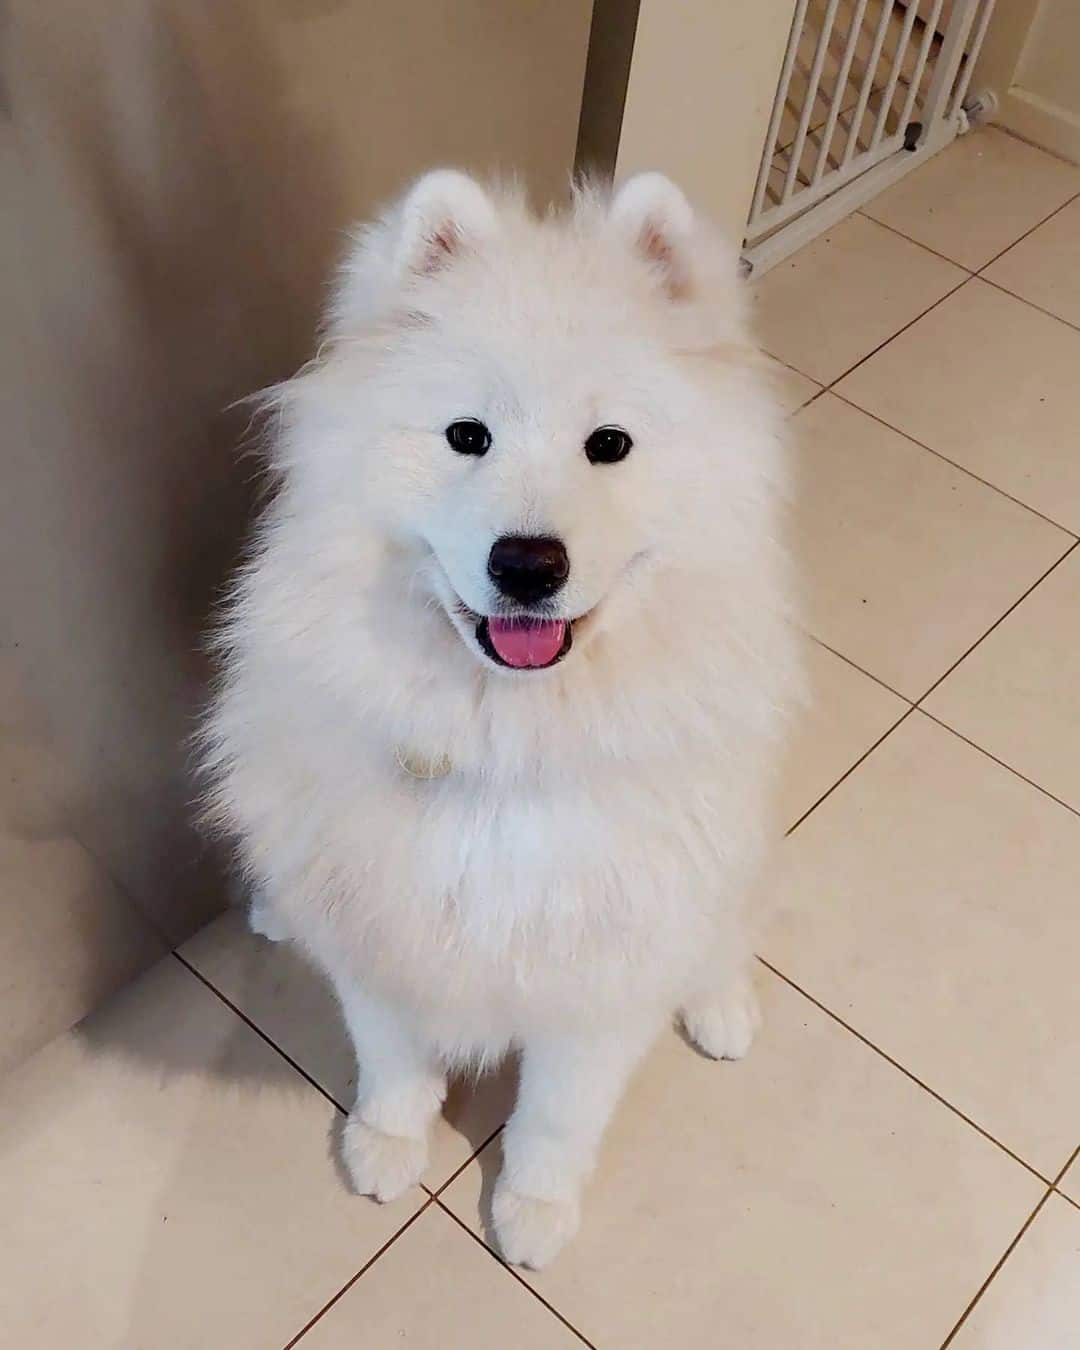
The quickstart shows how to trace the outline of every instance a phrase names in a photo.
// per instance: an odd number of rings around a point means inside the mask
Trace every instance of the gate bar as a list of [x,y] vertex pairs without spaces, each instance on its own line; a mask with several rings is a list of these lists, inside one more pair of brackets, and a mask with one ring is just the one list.
[[815,52],[799,122],[797,135],[790,152],[790,157],[780,201],[785,203],[790,199],[795,182],[797,171],[804,151],[807,133],[818,89],[839,0],[829,0]]
[[760,162],[751,211],[751,219],[761,212],[770,171],[793,69],[796,52],[802,32],[808,6],[808,0],[798,0],[789,37],[777,92],[770,118],[766,142],[766,150]]

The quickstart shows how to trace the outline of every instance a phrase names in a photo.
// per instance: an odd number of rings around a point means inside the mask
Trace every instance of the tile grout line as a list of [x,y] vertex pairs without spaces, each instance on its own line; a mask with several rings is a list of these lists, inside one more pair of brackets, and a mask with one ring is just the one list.
[[[861,210],[856,213],[967,273],[963,279],[917,316],[831,381],[827,382],[795,412],[799,412],[829,391],[841,400],[1072,537],[1075,541],[942,675],[799,819],[785,832],[788,836],[916,710],[1076,815],[1080,813],[921,707],[926,698],[1073,552],[1080,540],[1077,535],[1023,502],[838,393],[834,386],[974,278],[1079,332],[1078,326],[981,275],[997,260],[1079,198],[1078,191],[974,270],[969,268]],[[921,1080],[759,955],[759,962],[992,1143],[1043,1182],[1047,1181],[1036,1170]],[[948,1350],[962,1326],[1053,1193],[1080,1210],[1080,1205],[1059,1189],[1059,1184],[1080,1153],[1079,1146],[1052,1182],[945,1339],[939,1350]],[[811,635],[813,640],[896,696],[905,697],[851,660]]]
[[292,1350],[301,1340],[323,1317],[334,1305],[338,1303],[381,1256],[430,1208],[437,1203],[434,1197],[430,1196],[377,1250],[361,1267],[285,1345],[282,1350]]
[[1057,1188],[1080,1152],[1079,1145],[1069,1157],[1037,1204],[968,1304],[939,1350],[947,1350],[968,1318],[1050,1198],[1054,1194],[1068,1200]]
[[820,382],[808,376],[791,363],[777,356],[762,345],[759,349],[768,359],[776,363],[776,364],[808,381],[816,386],[820,387]]
[[[433,1205],[437,1206],[456,1223],[514,1278],[521,1284],[561,1322],[586,1345],[593,1346],[570,1322],[511,1267],[506,1264],[488,1245],[488,1244],[439,1199],[445,1190],[468,1168],[502,1131],[504,1125],[499,1125],[459,1166],[456,1170],[433,1191],[422,1183],[419,1189],[427,1197],[419,1207],[364,1264],[335,1294],[319,1311],[285,1346],[283,1350],[291,1350],[300,1340],[352,1287],[357,1281],[417,1219]],[[964,1121],[989,1141],[993,1143],[1041,1181],[1047,1181],[1037,1171],[952,1104],[875,1044],[788,977],[764,958],[759,956],[758,959],[765,967],[826,1014],[878,1055]],[[347,1114],[343,1107],[289,1055],[283,1050],[249,1017],[244,1013],[226,996],[219,990],[196,968],[175,950],[171,955],[216,997],[222,1004],[230,1009],[233,1013],[296,1071],[300,1076],[320,1093],[338,1111]],[[1039,1209],[1051,1192],[1055,1193],[1075,1208],[1080,1208],[1070,1197],[1056,1188],[1080,1152],[1079,1146],[1064,1165],[1053,1183],[1049,1184],[1047,1194],[1040,1203]],[[891,693],[895,692],[850,660],[813,637],[812,640],[816,642],[845,662],[877,682]],[[883,740],[913,711],[924,711],[912,705],[904,715],[852,767],[848,772],[852,772],[869,754]],[[1026,1229],[1027,1224],[1021,1231],[1007,1253],[1011,1252],[1012,1247]],[[959,736],[953,729],[941,723],[945,729]],[[927,713],[923,713],[934,721],[939,721]],[[981,747],[969,742],[976,749],[981,751]],[[1010,769],[1008,765],[1002,764],[1003,768]],[[840,778],[834,786],[839,786]],[[806,812],[800,819],[805,819]],[[998,1266],[1005,1260],[1004,1256]],[[1035,1217],[1033,1213],[1029,1221]],[[969,1306],[973,1307],[976,1300]],[[958,1322],[956,1330],[960,1329]],[[946,1350],[944,1345],[940,1350]],[[1038,788],[1037,784],[1031,785]],[[1066,802],[1061,804],[1067,806]]]
[[793,418],[804,410],[824,395],[830,392],[829,386],[821,386],[816,390],[814,394],[791,413],[786,420]]
[[1072,1204],[1071,1199],[1058,1189],[1060,1183],[1080,1154],[1080,1145],[1073,1152],[1053,1179],[1048,1188],[1022,1226],[963,1311],[960,1317],[942,1344],[939,1350],[947,1350],[954,1340],[966,1321],[1052,1195],[1056,1195]]
[[806,635],[812,643],[833,655],[875,683],[883,689],[901,700],[910,708],[914,706],[913,701],[870,671],[860,665],[852,659],[808,631]]
[[1080,324],[1075,323],[1034,302],[986,276],[981,275],[977,278],[985,284],[1050,318],[1080,333]]
[[[471,1154],[440,1184],[433,1191],[429,1190],[429,1194],[436,1199],[484,1152],[502,1132],[505,1127],[505,1121],[497,1126]],[[425,1190],[430,1189],[425,1186]]]
[[983,272],[1018,244],[1028,237],[1080,197],[1080,190],[1070,195],[1068,199],[1055,208],[1037,222],[1014,239],[1004,248],[1000,250],[984,264],[974,272],[974,276],[982,277]]
[[[422,1214],[435,1205],[448,1214],[472,1236],[476,1237],[438,1198],[479,1156],[501,1133],[505,1126],[501,1123],[480,1143],[458,1167],[434,1189],[422,1182],[418,1183],[418,1189],[424,1200],[420,1206],[306,1324],[285,1346],[283,1350],[291,1350],[324,1315]],[[294,1070],[342,1115],[348,1116],[348,1111],[255,1022],[175,949],[169,954]],[[495,1254],[490,1254],[592,1350],[592,1344]],[[490,1251],[482,1240],[477,1238],[486,1249]]]
[[1058,805],[1075,815],[1080,817],[1080,809],[1073,806],[989,751],[928,710],[916,705],[915,709],[921,716],[925,717],[993,762]]
[[[1052,565],[1042,574],[1035,581],[970,647],[966,649],[956,661],[914,702],[852,661],[811,635],[813,640],[875,681],[890,692],[903,699],[909,706],[903,715],[890,727],[844,772],[789,828],[785,833],[785,838],[793,833],[818,806],[848,777],[852,774],[871,753],[916,709],[932,717],[921,705],[930,695],[1005,618],[1039,585],[1058,566],[1064,561],[1080,542],[1080,538],[1073,532],[991,483],[951,460],[944,455],[905,432],[864,409],[836,391],[834,387],[857,367],[868,360],[885,346],[950,296],[954,294],[972,279],[978,277],[978,272],[969,272],[962,281],[948,291],[923,312],[876,347],[835,379],[825,384],[795,412],[800,412],[826,393],[831,393],[849,406],[878,422],[902,437],[978,482],[1056,528],[1074,541]],[[1028,231],[1010,243],[1010,248],[1062,210],[1080,195],[1078,192],[1066,202],[1057,207]],[[1030,781],[1002,761],[996,761],[1025,781]],[[987,754],[992,759],[996,758],[971,741],[972,747]],[[944,728],[959,736],[948,724],[941,723]],[[983,265],[987,267],[1001,255],[1000,253]],[[1032,782],[1031,785],[1045,792],[1037,783]],[[1055,801],[1059,800],[1050,793],[1044,793]],[[894,233],[900,234],[900,231],[893,230]],[[919,241],[908,240],[915,244]],[[908,235],[899,236],[908,239]],[[1008,252],[1007,248],[1000,252]],[[940,720],[933,717],[934,722]],[[893,227],[885,226],[888,230]],[[800,375],[805,372],[797,371]],[[1061,803],[1067,807],[1068,803]]]
[[1056,1190],[1074,1162],[1080,1154],[1080,1145],[1072,1153],[1061,1168],[1052,1181],[1052,1187]]
[[1049,1185],[1045,1192],[967,1305],[941,1345],[939,1350],[947,1350],[958,1334],[982,1297],[1035,1220],[1053,1192],[1053,1187]]
[[844,1029],[966,1124],[1047,1187],[1053,1190],[1053,1183],[1030,1164],[923,1080],[834,1011],[758,953],[755,959],[762,965]]
[[910,704],[899,718],[888,727],[849,767],[837,780],[808,807],[784,833],[785,839],[791,836],[803,823],[847,778],[851,776],[868,757],[916,710],[916,705]]
[[[1073,1151],[1053,1180],[1053,1184],[1056,1190],[1070,1169],[1080,1156],[1080,1144]],[[1063,1199],[1068,1197],[1063,1194]]]
[[[991,285],[995,285],[982,275],[985,270],[1011,249],[1054,217],[1080,197],[1080,191],[1073,194],[1065,201],[1048,213],[1028,229],[1014,239],[979,268],[973,270],[967,268],[942,254],[937,254],[935,250],[904,234],[893,227],[885,225],[867,214],[864,209],[859,209],[855,214],[863,215],[869,221],[891,231],[898,236],[938,257],[954,266],[959,268],[966,273],[963,279],[955,286],[951,288],[920,314],[897,330],[889,337],[875,347],[846,370],[832,380],[823,384],[822,389],[814,397],[815,399],[825,392],[835,392],[835,386],[845,379],[857,369],[887,346],[897,337],[906,331],[971,281],[976,280],[983,281]],[[1020,302],[1038,311],[1039,307],[1019,296],[1013,296]],[[1067,321],[1059,319],[1059,316],[1050,314],[1050,317],[1057,319],[1068,326],[1073,327]],[[898,428],[892,427],[902,435],[907,435],[907,433],[899,432]],[[976,474],[971,474],[972,478],[978,478]],[[930,450],[929,446],[923,446],[924,449]],[[995,485],[987,483],[987,486],[993,487]],[[856,403],[850,406],[859,407]],[[962,468],[959,464],[953,467]],[[805,374],[801,370],[796,373]],[[844,402],[852,402],[844,398]],[[1001,495],[1010,496],[1006,492]],[[908,436],[911,441],[916,439]],[[1006,288],[998,287],[1000,291]],[[837,398],[844,396],[836,394]],[[882,422],[887,426],[892,424]],[[915,441],[916,445],[923,443]],[[986,480],[978,479],[981,483]],[[1042,515],[1036,510],[1035,514]],[[813,398],[807,402],[814,402]],[[1027,505],[1021,501],[1020,505]],[[942,459],[947,458],[941,454]],[[1048,314],[1048,311],[1040,311]],[[867,411],[860,408],[859,411]],[[1009,498],[1015,501],[1019,499]],[[1029,511],[1034,509],[1028,507]],[[1011,292],[1005,292],[1011,295]],[[879,417],[877,420],[882,421]]]
[[[816,645],[827,651],[895,697],[908,704],[908,711],[916,711],[1028,785],[1075,815],[1080,816],[1080,808],[1075,807],[982,746],[920,704],[915,703],[853,660],[813,635],[807,634],[808,639]],[[888,730],[893,731],[899,725],[899,721]],[[823,796],[815,805],[823,801]],[[796,827],[792,826],[788,833]]]
[[947,290],[932,303],[895,331],[831,380],[824,383],[822,392],[831,392],[833,388],[901,335],[975,278],[973,274],[967,273],[958,283]]
[[899,237],[957,268],[967,273],[967,280],[974,278],[982,281],[1011,296],[1029,307],[1039,311],[1071,327],[1080,329],[1080,325],[1076,325],[1047,309],[995,282],[985,275],[986,270],[1020,243],[1080,198],[1080,192],[1077,192],[1030,227],[977,268],[972,268],[922,242],[906,234],[896,227],[869,215],[865,208],[859,208],[855,212]]
[[288,1064],[314,1089],[340,1113],[347,1116],[349,1112],[330,1093],[290,1055],[283,1049],[255,1022],[224,994],[186,958],[176,949],[169,954],[190,973],[214,996],[233,1013],[267,1045]]
[[821,388],[817,388],[813,393],[788,415],[788,420],[800,412],[822,394],[826,391]]
[[[984,280],[993,285],[982,273],[1008,251],[1067,207],[1080,196],[1078,191],[1013,240],[978,269],[969,269],[891,226],[886,225],[866,213],[865,208],[858,208],[851,214],[857,214],[874,224],[878,225],[910,243],[958,268],[965,273],[963,279],[944,293],[928,307],[898,329],[846,369],[829,381],[822,382],[822,387],[803,407],[814,401],[824,393],[833,391],[834,387],[904,332],[915,324],[973,279]],[[816,379],[797,367],[790,367],[798,373],[809,379]],[[1013,297],[1034,309],[1039,309],[1018,295]],[[1069,326],[1068,321],[1059,320]],[[1056,319],[1060,316],[1050,315]]]
[[783,413],[781,420],[785,422],[789,421],[799,412],[823,392],[825,387],[818,381],[809,376],[788,361],[781,359],[758,342],[757,349],[759,353],[786,371],[792,373],[814,386],[813,392],[794,407]]
[[[350,1112],[249,1016],[245,1013],[184,957],[174,950],[170,954],[246,1025],[253,1031],[341,1114],[347,1117]],[[453,1172],[433,1189],[422,1181],[417,1183],[419,1189],[431,1199],[435,1198],[455,1180],[501,1132],[504,1127],[505,1122],[498,1125],[458,1166]]]
[[1070,1196],[1060,1189],[1061,1184],[1070,1169],[1080,1156],[1080,1145],[1078,1145],[1062,1167],[1053,1181],[1053,1189],[1055,1194],[1075,1208],[1080,1209],[1080,1204]]
[[[1054,527],[1074,540],[1080,539],[1080,534],[1054,520],[1042,512],[993,483],[924,442],[834,389],[820,391],[828,392],[836,399],[873,420],[977,482]],[[801,411],[805,404],[796,411]]]
[[594,1344],[581,1332],[522,1276],[515,1268],[504,1261],[492,1247],[451,1209],[437,1197],[432,1202],[476,1243],[508,1274],[524,1288],[584,1344],[592,1350],[596,1350]]
[[1080,546],[1080,539],[1074,539],[1073,543],[1023,592],[975,642],[971,644],[915,702],[914,706],[921,710],[921,706],[925,701],[990,634],[996,630],[1042,583],[1049,576]]
[[971,276],[976,275],[976,270],[966,266],[922,241],[913,238],[894,226],[871,215],[867,208],[874,200],[857,209],[855,213],[908,242],[959,269]]
[[[1070,195],[1068,199],[1053,209],[1024,231],[977,268],[972,268],[905,233],[900,229],[869,214],[867,209],[877,198],[859,208],[855,212],[899,237],[966,272],[969,278],[974,277],[989,281],[982,274],[1006,253],[1041,227],[1080,197],[1080,190]],[[1025,304],[1032,304],[1023,297],[1016,296]]]

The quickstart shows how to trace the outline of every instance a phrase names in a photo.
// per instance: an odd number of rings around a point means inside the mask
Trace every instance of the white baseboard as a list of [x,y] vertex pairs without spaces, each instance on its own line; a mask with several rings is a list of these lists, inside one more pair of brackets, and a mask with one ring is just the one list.
[[1060,107],[1017,85],[1013,85],[1001,100],[1000,108],[994,120],[1024,139],[1076,164],[1080,164],[1080,116]]

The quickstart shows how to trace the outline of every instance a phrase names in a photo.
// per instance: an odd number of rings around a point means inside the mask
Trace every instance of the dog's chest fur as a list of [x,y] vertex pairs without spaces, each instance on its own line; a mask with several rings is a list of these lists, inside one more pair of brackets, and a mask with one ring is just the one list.
[[[668,669],[656,662],[654,634],[643,633],[651,663],[623,651],[627,674],[614,687],[601,655],[533,688],[505,685],[478,697],[456,641],[436,620],[416,643],[417,668],[395,663],[392,681],[372,649],[354,654],[370,672],[367,707],[347,715],[329,696],[316,633],[310,635],[310,661],[299,665],[266,655],[275,678],[263,684],[257,658],[222,704],[235,760],[227,783],[256,876],[269,879],[281,917],[324,964],[345,962],[358,976],[446,1024],[456,1019],[464,1042],[475,1027],[530,1025],[620,1004],[631,987],[641,1000],[669,1001],[738,915],[743,891],[760,857],[774,728],[768,688],[739,654],[706,670]],[[448,772],[424,779],[402,767],[406,764],[450,766]],[[257,618],[249,642],[257,652],[271,631]]]
[[519,785],[512,794],[457,772],[428,782],[403,775],[395,762],[343,796],[316,849],[306,850],[294,882],[283,892],[282,904],[294,911],[298,928],[320,955],[347,960],[361,977],[435,1016],[456,1008],[458,1016],[513,1025],[625,1000],[627,981],[636,981],[644,1000],[671,998],[714,937],[717,917],[736,905],[744,869],[722,867],[722,841],[710,823],[723,807],[709,784],[685,768],[644,780],[611,771],[575,785]]

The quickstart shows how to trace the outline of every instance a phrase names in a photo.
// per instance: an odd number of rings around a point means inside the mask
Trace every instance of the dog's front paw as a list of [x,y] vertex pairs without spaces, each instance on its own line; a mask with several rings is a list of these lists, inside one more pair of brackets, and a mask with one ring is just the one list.
[[577,1232],[580,1220],[580,1207],[577,1199],[542,1200],[522,1194],[501,1180],[496,1184],[492,1206],[492,1215],[495,1233],[501,1253],[507,1262],[537,1270],[547,1265]]
[[370,1196],[382,1203],[394,1200],[418,1183],[428,1163],[428,1146],[426,1138],[412,1138],[388,1134],[367,1124],[353,1113],[344,1126],[342,1151],[344,1163],[357,1193]]
[[747,1054],[761,1025],[761,1012],[751,979],[747,976],[734,981],[722,994],[689,1002],[682,1011],[682,1022],[688,1037],[705,1054],[715,1059],[738,1060]]

